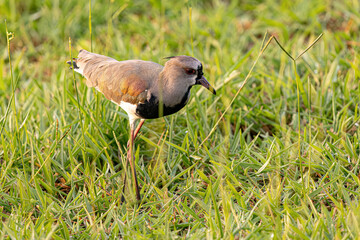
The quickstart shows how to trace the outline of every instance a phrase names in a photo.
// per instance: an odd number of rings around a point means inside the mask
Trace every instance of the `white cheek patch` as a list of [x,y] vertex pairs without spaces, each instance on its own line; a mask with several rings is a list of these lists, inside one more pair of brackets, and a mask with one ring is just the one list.
[[195,85],[196,84],[196,80],[197,76],[193,78],[193,81],[192,85]]

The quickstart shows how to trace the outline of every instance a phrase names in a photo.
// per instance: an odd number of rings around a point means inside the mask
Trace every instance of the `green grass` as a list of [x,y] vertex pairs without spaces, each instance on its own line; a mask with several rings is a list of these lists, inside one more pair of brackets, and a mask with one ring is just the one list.
[[[358,0],[330,1],[316,0],[276,1],[272,0],[218,1],[97,1],[91,1],[91,25],[89,25],[89,1],[82,0],[56,1],[4,1],[0,1],[0,162],[0,193],[0,239],[135,239],[352,239],[360,239],[360,165],[359,124],[360,70],[360,5]],[[199,87],[193,87],[191,100],[185,109],[172,116],[146,122],[136,143],[136,167],[140,181],[142,200],[140,204],[120,204],[123,181],[123,168],[129,131],[126,113],[92,89],[88,89],[82,77],[72,74],[65,62],[82,48],[119,59],[141,59],[164,63],[164,57],[183,54],[195,56],[203,62],[205,75],[218,92],[216,96]],[[295,62],[272,40],[256,62],[264,44],[273,34],[291,56],[299,56],[322,32],[324,37]],[[5,18],[8,31],[15,34],[8,47]],[[238,95],[238,91],[249,73],[249,78]],[[70,37],[72,52],[68,52]]]

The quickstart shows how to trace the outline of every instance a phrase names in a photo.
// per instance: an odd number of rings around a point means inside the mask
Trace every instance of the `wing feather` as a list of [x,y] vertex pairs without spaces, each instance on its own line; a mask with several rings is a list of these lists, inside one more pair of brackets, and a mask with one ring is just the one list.
[[76,60],[76,64],[80,71],[87,80],[86,83],[88,87],[94,87],[104,94],[106,98],[119,104],[124,101],[134,104],[145,101],[147,97],[147,90],[154,84],[163,68],[163,66],[153,62],[137,60],[118,61],[112,58],[82,50],[81,50]]

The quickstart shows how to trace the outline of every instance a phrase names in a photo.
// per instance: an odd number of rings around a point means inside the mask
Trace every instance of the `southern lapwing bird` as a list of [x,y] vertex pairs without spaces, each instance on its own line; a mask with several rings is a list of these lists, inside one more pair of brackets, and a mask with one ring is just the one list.
[[[86,83],[88,87],[93,87],[104,95],[108,99],[120,106],[129,115],[130,135],[128,145],[127,162],[130,162],[131,171],[135,184],[136,198],[140,201],[140,193],[137,180],[134,162],[133,152],[134,148],[134,140],[145,120],[157,118],[176,113],[186,105],[188,101],[191,87],[195,85],[202,85],[216,95],[215,89],[209,83],[203,75],[203,67],[200,61],[195,58],[188,56],[179,56],[169,57],[164,66],[150,61],[134,60],[118,61],[109,57],[89,52],[85,50],[80,50],[77,58],[67,62],[75,71],[83,75],[86,79]],[[137,127],[135,124],[138,119],[141,119]],[[124,188],[125,189],[126,174],[125,173]]]

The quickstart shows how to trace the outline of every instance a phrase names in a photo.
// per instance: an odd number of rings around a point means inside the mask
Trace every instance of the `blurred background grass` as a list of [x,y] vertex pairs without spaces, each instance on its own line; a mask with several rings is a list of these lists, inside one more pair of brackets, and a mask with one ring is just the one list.
[[[276,1],[272,0],[186,1],[91,1],[91,35],[89,29],[89,1],[0,0],[0,125],[0,189],[1,238],[52,239],[158,238],[219,239],[265,238],[306,239],[356,239],[360,236],[359,191],[359,91],[360,5],[358,0],[333,1],[319,0]],[[79,75],[74,78],[64,62],[70,58],[69,37],[71,41],[73,57],[82,48],[119,59],[141,59],[164,63],[164,57],[183,54],[195,56],[203,62],[205,75],[219,95],[213,96],[199,88],[193,87],[190,103],[180,113],[161,119],[147,121],[137,142],[136,159],[143,199],[140,206],[120,204],[123,168],[119,155],[123,158],[128,134],[128,121],[124,112],[92,89],[88,89]],[[244,88],[204,145],[199,147],[240,87],[259,53],[263,39],[274,35],[291,55],[297,56],[323,32],[320,41],[294,64],[273,40],[262,55]],[[8,30],[15,36],[10,42],[11,69],[6,41],[5,18]]]

